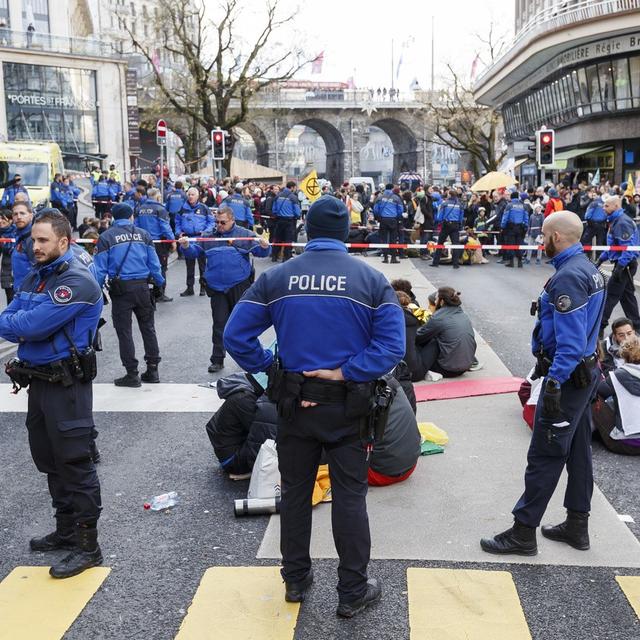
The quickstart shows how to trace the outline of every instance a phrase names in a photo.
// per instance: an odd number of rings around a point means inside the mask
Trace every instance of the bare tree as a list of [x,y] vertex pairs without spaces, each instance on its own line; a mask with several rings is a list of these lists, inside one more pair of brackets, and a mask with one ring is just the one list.
[[[244,16],[238,0],[226,0],[219,6],[218,17],[210,21],[205,14],[205,0],[157,0],[158,14],[154,21],[155,42],[150,44],[140,37],[124,21],[120,22],[135,47],[152,66],[155,89],[149,111],[154,114],[160,107],[168,117],[170,126],[183,140],[185,161],[195,160],[204,152],[206,139],[212,129],[220,127],[230,132],[247,119],[252,97],[272,85],[289,79],[309,61],[300,48],[288,46],[275,42],[278,32],[295,18],[295,13],[280,15],[279,0],[268,1],[264,6],[265,13],[262,23],[255,13]],[[159,65],[159,57],[163,57],[172,64]],[[247,40],[242,35],[255,31],[254,37]],[[229,170],[231,148],[226,166]]]

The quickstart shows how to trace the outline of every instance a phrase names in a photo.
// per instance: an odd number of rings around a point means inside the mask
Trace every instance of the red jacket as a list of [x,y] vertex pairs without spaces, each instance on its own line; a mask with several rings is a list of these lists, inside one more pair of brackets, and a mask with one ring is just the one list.
[[556,197],[551,197],[547,203],[544,212],[544,216],[545,218],[552,213],[557,211],[561,211],[565,208],[561,199]]

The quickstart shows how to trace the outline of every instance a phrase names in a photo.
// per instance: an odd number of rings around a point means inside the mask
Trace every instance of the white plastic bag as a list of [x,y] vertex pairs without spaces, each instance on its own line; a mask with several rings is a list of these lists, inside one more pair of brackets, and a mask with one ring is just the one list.
[[256,458],[252,473],[247,496],[249,498],[273,498],[281,495],[281,480],[278,465],[278,461],[276,444],[273,439],[267,439],[262,445]]

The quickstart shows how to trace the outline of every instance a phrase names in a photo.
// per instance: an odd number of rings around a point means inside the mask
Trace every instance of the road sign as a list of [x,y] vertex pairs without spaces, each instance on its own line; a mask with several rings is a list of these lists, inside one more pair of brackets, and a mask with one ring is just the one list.
[[441,163],[440,168],[440,172],[441,176],[447,176],[449,171],[448,164],[444,163]]
[[161,119],[157,121],[156,130],[156,141],[158,146],[166,146],[167,142],[167,125],[165,120]]

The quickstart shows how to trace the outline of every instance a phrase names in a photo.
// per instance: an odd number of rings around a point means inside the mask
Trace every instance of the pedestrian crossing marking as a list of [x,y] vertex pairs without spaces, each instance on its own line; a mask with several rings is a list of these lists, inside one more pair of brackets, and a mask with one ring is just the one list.
[[284,601],[284,586],[278,567],[213,567],[206,571],[195,594],[186,616],[183,621],[175,640],[293,640],[300,605]]
[[407,571],[409,609],[410,640],[532,640],[511,574],[503,571],[494,571],[410,568]]
[[77,576],[61,580],[52,578],[49,574],[49,567],[32,567],[22,566],[14,569],[0,584],[0,640],[60,640],[110,573],[110,569],[102,567],[90,569]]
[[616,576],[616,580],[639,619],[640,617],[640,576]]

